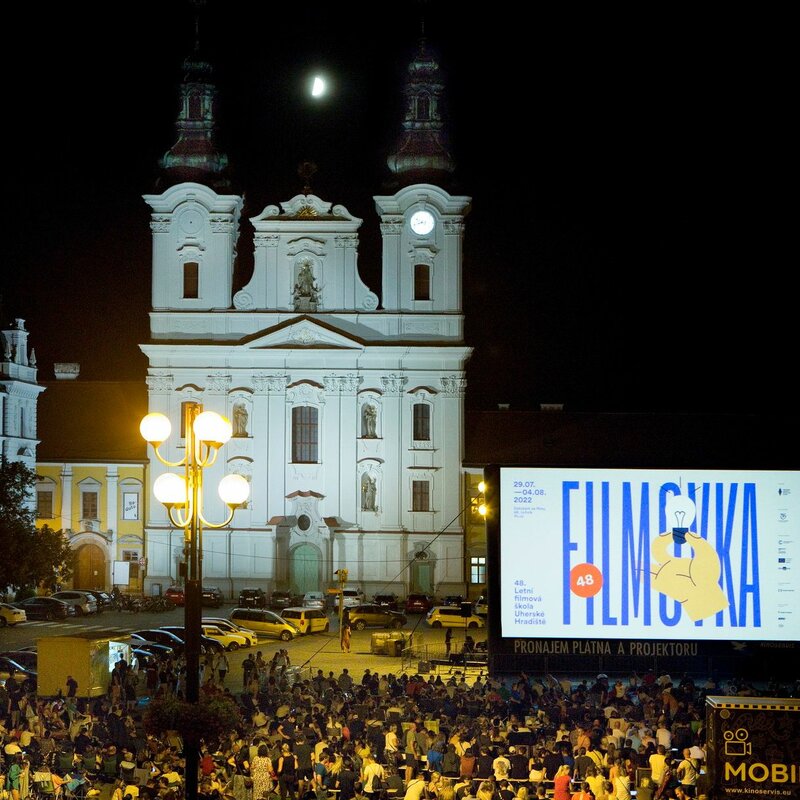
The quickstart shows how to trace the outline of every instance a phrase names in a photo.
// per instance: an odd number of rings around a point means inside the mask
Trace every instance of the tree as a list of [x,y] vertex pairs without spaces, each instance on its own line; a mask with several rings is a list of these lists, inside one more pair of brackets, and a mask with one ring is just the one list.
[[0,465],[0,541],[3,547],[3,553],[0,559],[0,587],[7,587],[15,590],[25,586],[50,585],[55,582],[71,576],[74,563],[74,555],[62,531],[55,531],[47,526],[37,531],[35,524],[35,514],[30,505],[36,483],[36,473],[23,463],[2,461]]
[[177,731],[187,743],[191,742],[198,746],[201,741],[216,748],[220,739],[239,726],[242,722],[241,713],[234,699],[213,687],[203,686],[199,703],[190,703],[181,697],[169,694],[157,696],[148,703],[143,716],[143,726],[146,733],[161,736],[170,731]]

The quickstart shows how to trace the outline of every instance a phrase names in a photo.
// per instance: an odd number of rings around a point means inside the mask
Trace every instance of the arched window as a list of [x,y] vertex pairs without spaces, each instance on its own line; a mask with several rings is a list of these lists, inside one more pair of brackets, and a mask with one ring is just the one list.
[[292,409],[292,463],[317,463],[318,459],[318,409],[312,406],[297,406]]

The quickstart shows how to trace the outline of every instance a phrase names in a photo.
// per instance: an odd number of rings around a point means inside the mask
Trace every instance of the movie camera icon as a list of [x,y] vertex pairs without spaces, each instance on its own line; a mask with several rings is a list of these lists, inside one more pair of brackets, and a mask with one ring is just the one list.
[[735,732],[730,730],[724,732],[723,737],[725,742],[724,749],[725,756],[744,756],[752,754],[752,744],[748,741],[749,737],[749,732],[743,728],[738,728]]

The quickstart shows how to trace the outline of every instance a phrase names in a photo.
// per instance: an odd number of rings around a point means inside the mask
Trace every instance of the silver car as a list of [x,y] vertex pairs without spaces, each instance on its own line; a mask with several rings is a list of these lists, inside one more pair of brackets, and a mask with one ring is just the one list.
[[75,609],[75,615],[80,616],[95,614],[98,612],[98,605],[97,600],[94,596],[87,592],[79,590],[64,590],[52,594],[51,597],[61,600],[67,603]]

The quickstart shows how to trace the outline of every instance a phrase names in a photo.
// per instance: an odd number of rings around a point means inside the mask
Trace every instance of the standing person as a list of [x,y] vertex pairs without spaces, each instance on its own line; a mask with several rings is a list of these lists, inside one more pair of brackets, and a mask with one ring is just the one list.
[[254,670],[256,665],[255,661],[249,653],[242,662],[243,678],[243,689],[247,691]]
[[371,755],[367,755],[362,762],[360,779],[363,785],[363,793],[369,798],[379,798],[386,778],[384,768],[373,759]]
[[266,744],[262,743],[258,747],[256,755],[252,759],[250,763],[250,776],[253,782],[253,797],[260,798],[271,791],[273,787],[272,774],[272,763],[269,757],[269,749]]
[[224,686],[226,676],[229,670],[230,665],[227,657],[226,652],[222,651],[217,654],[215,665],[218,676],[219,684],[220,686]]
[[297,760],[288,743],[283,743],[281,750],[281,754],[278,760],[277,773],[281,800],[286,800],[287,796],[293,800],[297,800],[297,784],[298,780],[297,775],[298,769]]
[[297,761],[298,768],[297,772],[298,778],[298,794],[302,798],[307,790],[313,786],[314,770],[314,763],[315,759],[313,746],[308,740],[305,734],[302,731],[297,737],[296,743],[294,751]]
[[66,689],[67,687],[66,696],[69,697],[76,697],[78,687],[78,683],[72,675],[68,675],[66,682]]
[[571,769],[569,765],[563,764],[557,771],[554,780],[553,800],[571,800]]
[[696,794],[696,786],[699,773],[699,768],[696,760],[692,758],[690,748],[687,747],[683,749],[683,759],[678,766],[677,771],[677,777],[687,796],[693,798]]
[[343,619],[340,641],[341,649],[344,652],[349,653],[351,644],[351,627],[348,619]]
[[447,627],[445,635],[445,642],[446,658],[449,660],[451,652],[452,642],[452,627]]
[[12,800],[20,800],[21,795],[20,788],[21,790],[22,762],[22,755],[18,752],[14,757],[8,769],[6,777],[6,787],[11,793]]

